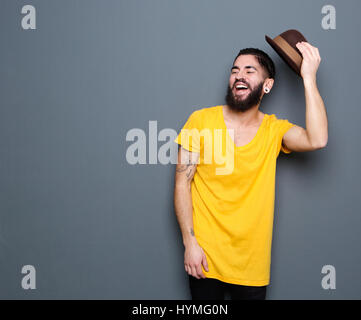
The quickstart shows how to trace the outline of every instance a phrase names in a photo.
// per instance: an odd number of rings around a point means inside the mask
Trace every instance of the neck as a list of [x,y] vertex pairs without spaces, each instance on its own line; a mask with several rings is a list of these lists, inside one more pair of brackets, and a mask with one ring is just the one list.
[[260,120],[263,116],[263,112],[259,111],[259,105],[253,107],[248,110],[243,112],[237,111],[230,109],[228,105],[224,105],[223,107],[223,111],[225,119],[232,122],[238,124],[236,125],[246,127],[253,126],[259,124]]

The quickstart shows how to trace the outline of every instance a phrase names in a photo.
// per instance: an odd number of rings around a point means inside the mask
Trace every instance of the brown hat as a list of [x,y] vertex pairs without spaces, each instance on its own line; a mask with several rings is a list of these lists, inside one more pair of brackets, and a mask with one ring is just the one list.
[[287,30],[276,37],[272,39],[266,35],[265,38],[266,40],[279,55],[299,76],[301,76],[300,71],[301,66],[302,62],[302,56],[301,52],[297,49],[296,44],[301,41],[308,42],[305,38],[299,31],[295,30]]

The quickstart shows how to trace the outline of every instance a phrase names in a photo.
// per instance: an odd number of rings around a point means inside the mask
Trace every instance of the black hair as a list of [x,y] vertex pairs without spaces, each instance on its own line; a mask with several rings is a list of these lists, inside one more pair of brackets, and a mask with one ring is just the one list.
[[259,64],[264,68],[268,75],[268,77],[274,79],[276,73],[275,66],[272,60],[268,55],[268,54],[261,50],[256,48],[247,48],[240,50],[238,54],[234,60],[233,64],[240,55],[254,55],[257,59]]

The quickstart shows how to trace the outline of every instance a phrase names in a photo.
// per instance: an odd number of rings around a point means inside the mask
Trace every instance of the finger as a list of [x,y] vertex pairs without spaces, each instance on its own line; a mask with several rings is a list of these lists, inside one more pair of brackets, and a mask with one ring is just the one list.
[[316,59],[318,59],[318,49],[307,42],[302,42],[304,46],[308,49],[312,56]]
[[203,255],[202,263],[204,268],[207,272],[209,272],[207,260],[205,255]]
[[313,55],[311,51],[310,53],[310,51],[306,49],[304,52],[304,59],[310,61],[315,60],[314,56]]
[[305,55],[305,46],[300,42],[296,44],[297,49],[301,52],[302,57],[306,56]]
[[197,276],[197,271],[195,267],[196,266],[192,266],[191,268],[191,272],[192,276],[193,276],[198,279],[200,279],[198,275]]
[[189,272],[188,271],[188,267],[189,266],[185,265],[185,270],[188,274]]
[[305,41],[300,42],[305,46],[311,49],[312,48],[314,48],[311,44]]
[[312,57],[312,51],[310,47],[309,46],[308,47],[306,43],[302,42],[300,44],[300,50],[302,54]]
[[197,275],[202,278],[205,278],[205,276],[202,270],[201,265],[200,263],[196,268],[197,272]]
[[310,48],[313,46],[311,46],[305,42],[299,42],[296,44],[297,48],[299,48],[300,51],[306,52],[312,49]]
[[305,47],[311,50],[313,50],[317,48],[313,46],[307,42],[301,42]]
[[312,56],[310,54],[304,47],[300,46],[299,49],[301,53],[302,57],[302,60],[309,60]]
[[301,52],[302,52],[303,58],[303,59],[308,60],[314,60],[314,57],[310,49],[304,46]]

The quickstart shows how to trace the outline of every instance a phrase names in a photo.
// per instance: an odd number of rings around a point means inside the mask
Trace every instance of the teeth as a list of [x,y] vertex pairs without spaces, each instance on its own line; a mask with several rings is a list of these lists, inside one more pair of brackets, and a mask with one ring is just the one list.
[[243,85],[237,85],[236,88],[239,89],[243,89],[243,88],[247,89],[247,86]]

